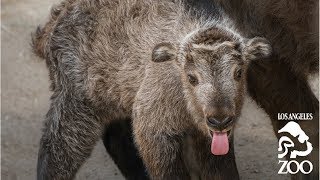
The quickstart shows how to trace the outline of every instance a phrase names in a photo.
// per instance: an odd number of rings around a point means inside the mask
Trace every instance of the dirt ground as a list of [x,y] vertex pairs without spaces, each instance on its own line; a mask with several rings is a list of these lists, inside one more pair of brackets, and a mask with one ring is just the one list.
[[[48,107],[50,95],[47,70],[44,62],[32,54],[30,48],[30,33],[35,30],[37,25],[44,22],[48,16],[51,5],[58,2],[55,0],[2,0],[1,18],[2,22],[1,27],[1,44],[2,76],[1,80],[2,84],[1,145],[1,177],[5,180],[30,180],[35,179],[37,154],[43,119]],[[246,98],[243,114],[236,129],[235,136],[235,145],[238,168],[240,173],[241,179],[275,179],[283,180],[290,178],[287,176],[278,176],[277,172],[279,168],[277,157],[277,141],[273,133],[270,121],[265,113],[250,99]],[[91,156],[81,169],[77,176],[77,179],[90,179],[94,180],[105,179],[124,179],[121,174],[108,155],[100,141]],[[315,78],[312,82],[315,92],[318,92],[318,78]]]

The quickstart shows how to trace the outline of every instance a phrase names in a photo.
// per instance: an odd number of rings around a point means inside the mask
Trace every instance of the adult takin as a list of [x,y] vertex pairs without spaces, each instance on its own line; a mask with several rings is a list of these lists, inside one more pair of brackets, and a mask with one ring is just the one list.
[[231,21],[225,18],[214,19],[199,15],[190,15],[181,1],[164,0],[160,1],[150,0],[66,0],[52,10],[50,21],[42,28],[39,28],[33,37],[34,52],[46,60],[51,82],[52,95],[50,108],[46,116],[44,129],[40,144],[37,173],[37,179],[72,179],[79,168],[90,155],[93,148],[101,136],[106,124],[128,118],[132,119],[134,139],[140,155],[151,179],[190,179],[196,177],[203,179],[239,179],[233,148],[233,127],[240,114],[245,90],[245,75],[248,63],[252,60],[265,58],[271,54],[271,48],[266,39],[258,37],[247,39],[238,34]]

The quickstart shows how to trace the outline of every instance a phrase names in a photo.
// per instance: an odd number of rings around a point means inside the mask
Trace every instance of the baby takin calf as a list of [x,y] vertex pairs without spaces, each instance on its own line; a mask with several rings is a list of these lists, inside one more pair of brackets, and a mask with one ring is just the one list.
[[232,28],[232,22],[223,19],[208,19],[200,14],[198,16],[190,15],[180,1],[126,0],[117,1],[102,0],[98,1],[84,0],[69,0],[62,3],[52,10],[51,19],[43,28],[39,28],[33,39],[34,51],[41,57],[45,58],[48,66],[52,89],[51,106],[46,116],[45,125],[39,151],[37,174],[37,179],[72,179],[80,167],[90,155],[106,124],[116,120],[130,118],[132,122],[134,140],[151,179],[189,179],[193,178],[210,179],[239,179],[234,157],[232,129],[240,114],[245,90],[245,73],[249,61],[266,57],[270,54],[271,49],[267,41],[262,38],[245,39]]

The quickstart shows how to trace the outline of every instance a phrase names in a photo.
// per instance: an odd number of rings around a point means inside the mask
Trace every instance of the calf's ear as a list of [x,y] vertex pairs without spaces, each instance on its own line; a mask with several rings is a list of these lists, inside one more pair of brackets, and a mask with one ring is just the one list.
[[253,60],[265,58],[269,57],[272,53],[272,48],[269,42],[269,41],[264,38],[259,37],[255,37],[246,41],[242,49],[242,52],[245,59],[250,61]]
[[152,61],[157,62],[161,62],[170,61],[174,59],[175,59],[176,55],[176,51],[174,47],[171,43],[161,43],[157,45],[156,45],[153,50],[152,55]]

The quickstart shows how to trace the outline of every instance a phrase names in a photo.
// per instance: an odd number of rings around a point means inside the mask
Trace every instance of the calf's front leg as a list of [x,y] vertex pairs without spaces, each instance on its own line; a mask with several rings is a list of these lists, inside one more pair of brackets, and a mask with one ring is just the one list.
[[[156,127],[151,125],[153,124],[143,119],[149,116],[143,115],[134,118],[133,123],[133,128],[134,138],[139,152],[142,158],[151,179],[158,180],[186,180],[190,179],[188,172],[183,161],[182,144],[182,136],[178,133],[169,133],[160,129],[163,127]],[[160,119],[158,121],[162,122]]]

